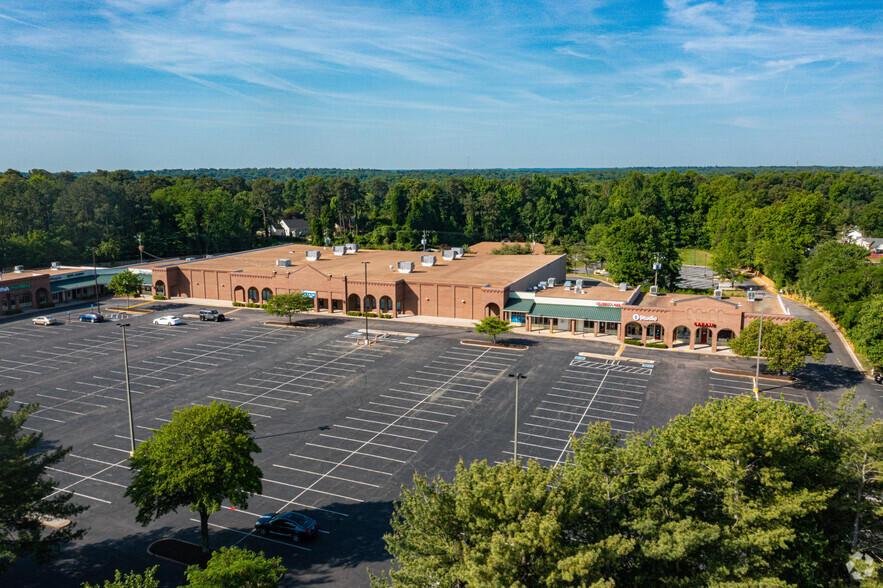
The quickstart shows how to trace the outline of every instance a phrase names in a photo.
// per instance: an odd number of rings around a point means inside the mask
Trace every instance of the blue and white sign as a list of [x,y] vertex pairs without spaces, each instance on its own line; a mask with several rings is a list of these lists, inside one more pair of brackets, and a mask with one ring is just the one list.
[[315,299],[316,297],[316,292],[314,291],[302,291],[303,294],[308,297],[311,298]]

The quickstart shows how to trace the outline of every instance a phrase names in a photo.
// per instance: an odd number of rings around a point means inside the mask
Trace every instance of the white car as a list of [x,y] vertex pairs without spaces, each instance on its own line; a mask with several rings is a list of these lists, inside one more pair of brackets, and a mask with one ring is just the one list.
[[39,316],[32,319],[35,325],[43,325],[45,326],[58,324],[58,321],[54,317],[48,316]]
[[159,325],[179,325],[184,323],[179,317],[171,315],[155,318],[152,324]]

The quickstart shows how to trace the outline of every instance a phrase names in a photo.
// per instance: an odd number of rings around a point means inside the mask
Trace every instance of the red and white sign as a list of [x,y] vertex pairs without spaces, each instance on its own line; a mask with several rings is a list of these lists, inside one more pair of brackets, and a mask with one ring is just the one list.
[[695,327],[696,326],[709,327],[714,327],[717,325],[714,323],[698,322],[694,322]]

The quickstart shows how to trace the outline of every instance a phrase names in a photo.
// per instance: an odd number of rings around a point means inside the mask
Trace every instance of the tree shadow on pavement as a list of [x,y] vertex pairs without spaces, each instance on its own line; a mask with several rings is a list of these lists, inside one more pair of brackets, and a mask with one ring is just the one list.
[[856,386],[865,380],[865,374],[851,367],[844,366],[813,363],[809,363],[797,373],[798,381],[792,387],[812,393],[828,392],[840,389],[848,389]]

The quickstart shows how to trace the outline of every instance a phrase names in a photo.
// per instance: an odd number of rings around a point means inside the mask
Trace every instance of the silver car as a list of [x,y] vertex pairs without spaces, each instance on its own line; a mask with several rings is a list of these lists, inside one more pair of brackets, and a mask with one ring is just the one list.
[[49,316],[39,316],[32,319],[35,325],[43,325],[45,326],[58,324],[58,320],[53,317]]

